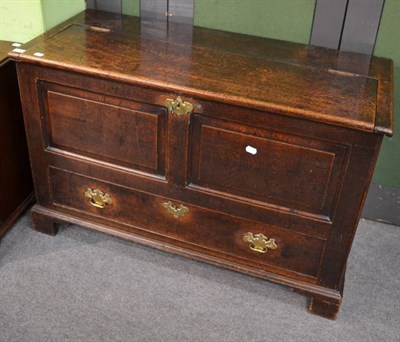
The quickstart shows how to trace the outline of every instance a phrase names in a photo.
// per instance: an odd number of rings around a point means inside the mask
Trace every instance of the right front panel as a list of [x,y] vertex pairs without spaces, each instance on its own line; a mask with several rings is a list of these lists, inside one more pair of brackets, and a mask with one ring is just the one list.
[[239,125],[226,121],[195,115],[192,118],[191,175],[190,181],[192,186],[201,187],[203,191],[216,191],[226,197],[267,207],[283,208],[290,212],[328,221],[331,219],[334,200],[337,195],[342,174],[346,151],[345,146],[313,138],[304,137],[284,132],[257,128],[253,126]]

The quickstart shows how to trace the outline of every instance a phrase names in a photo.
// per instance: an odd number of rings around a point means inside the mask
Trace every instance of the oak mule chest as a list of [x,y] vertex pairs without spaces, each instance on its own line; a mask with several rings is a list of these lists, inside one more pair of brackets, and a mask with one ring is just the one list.
[[10,54],[17,64],[37,201],[32,213],[34,229],[49,234],[56,234],[56,223],[73,223],[157,248],[287,285],[311,298],[309,311],[330,318],[335,318],[341,305],[346,263],[383,136],[392,134],[392,64],[389,60],[291,43],[170,23],[168,36],[159,22],[87,10],[66,23],[58,32],[20,54]]

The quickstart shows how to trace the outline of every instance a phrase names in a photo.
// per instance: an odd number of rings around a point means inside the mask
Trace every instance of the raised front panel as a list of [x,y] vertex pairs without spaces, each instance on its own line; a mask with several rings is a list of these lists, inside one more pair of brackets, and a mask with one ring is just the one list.
[[340,181],[346,148],[343,146],[304,137],[297,136],[276,131],[268,131],[194,115],[191,142],[191,164],[190,187],[200,187],[202,191],[219,192],[221,196],[229,197],[245,201],[257,201],[259,205],[279,207],[286,208],[292,212],[308,216],[314,216],[321,219],[329,219]]
[[130,168],[161,175],[165,175],[166,117],[167,113],[165,108],[123,99],[74,88],[44,82],[40,84],[40,92],[44,122],[44,139],[49,148],[56,148],[101,161],[116,164]]
[[179,201],[172,200],[137,191],[101,180],[79,175],[50,167],[50,175],[52,191],[52,203],[61,210],[66,210],[84,218],[104,224],[115,225],[121,229],[132,233],[151,234],[154,239],[167,239],[174,244],[184,243],[184,247],[250,266],[285,274],[290,271],[313,277],[317,276],[325,240],[293,232],[276,227],[234,217]]

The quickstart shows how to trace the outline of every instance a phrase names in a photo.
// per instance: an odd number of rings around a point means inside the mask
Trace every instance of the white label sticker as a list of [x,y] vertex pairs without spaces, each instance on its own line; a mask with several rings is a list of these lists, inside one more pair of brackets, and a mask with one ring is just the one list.
[[15,42],[11,44],[13,45],[12,46],[16,47],[20,47],[22,44]]
[[34,56],[39,57],[43,57],[44,55],[44,54],[40,52],[36,52],[35,51]]
[[249,145],[248,145],[245,150],[247,151],[245,152],[251,153],[249,154],[256,155],[257,153],[257,149]]
[[13,52],[20,53],[24,53],[26,50],[18,48],[16,48],[12,50]]

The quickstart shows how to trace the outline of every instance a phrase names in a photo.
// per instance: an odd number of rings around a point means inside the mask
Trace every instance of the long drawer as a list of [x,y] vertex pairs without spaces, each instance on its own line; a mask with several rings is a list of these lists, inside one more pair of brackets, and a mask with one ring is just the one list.
[[50,168],[50,173],[52,197],[52,204],[62,210],[72,210],[98,222],[100,219],[110,225],[117,224],[122,225],[122,229],[134,233],[138,231],[151,232],[160,237],[166,237],[173,241],[185,242],[187,248],[201,248],[218,257],[235,261],[243,264],[276,272],[287,274],[287,270],[310,277],[316,277],[325,244],[324,240],[248,220],[242,219],[206,209],[156,196],[129,188],[55,168]]

